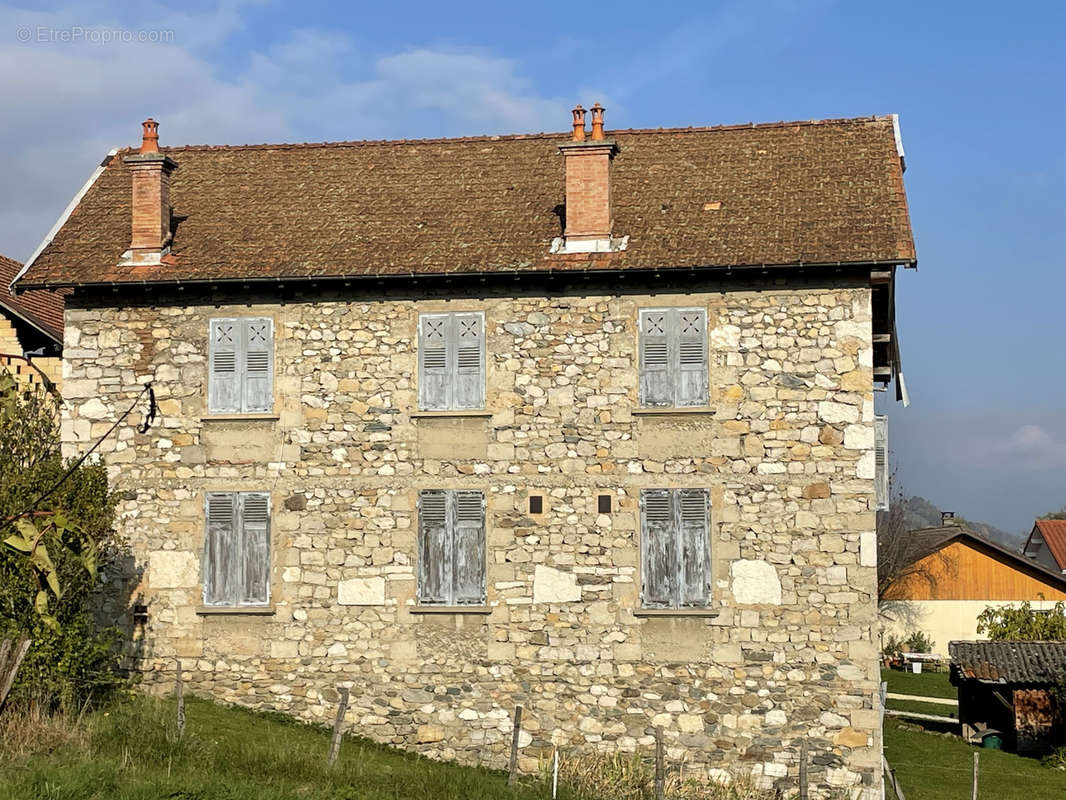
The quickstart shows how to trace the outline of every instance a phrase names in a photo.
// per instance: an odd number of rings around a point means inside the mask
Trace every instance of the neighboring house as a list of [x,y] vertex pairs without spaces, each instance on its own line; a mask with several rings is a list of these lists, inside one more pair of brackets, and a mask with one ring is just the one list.
[[992,642],[954,641],[950,643],[951,682],[958,687],[959,717],[965,739],[978,740],[994,732],[1001,736],[1007,748],[1022,753],[1042,753],[1066,743],[1066,728],[1060,694],[1066,675],[1066,642],[1032,642],[998,641]]
[[893,305],[895,269],[915,263],[894,117],[712,128],[605,131],[598,106],[589,138],[580,108],[573,133],[414,141],[157,149],[156,123],[147,121],[142,147],[112,154],[19,282],[23,288],[74,287],[67,304],[67,453],[81,452],[151,379],[161,415],[146,435],[129,426],[99,448],[124,499],[118,519],[144,572],[147,620],[139,652],[147,683],[170,688],[175,657],[185,659],[193,690],[233,702],[328,721],[341,683],[351,686],[350,720],[358,733],[437,756],[500,766],[506,764],[513,707],[524,706],[520,767],[532,771],[555,744],[626,752],[650,745],[657,725],[694,768],[718,765],[794,784],[801,740],[817,752],[815,781],[880,796],[875,511],[875,386],[900,377]]
[[1023,548],[1025,556],[1033,559],[1048,568],[1066,574],[1066,520],[1039,519],[1035,521],[1034,526]]
[[61,386],[61,358],[63,342],[63,292],[47,291],[32,291],[14,295],[9,288],[23,266],[18,262],[0,255],[0,370],[6,370],[28,384],[43,384],[49,382]]
[[1051,608],[1056,601],[1066,601],[1066,576],[997,543],[959,526],[949,525],[910,531],[913,548],[907,558],[910,566],[885,592],[882,615],[890,620],[885,626],[885,633],[903,637],[920,630],[932,639],[934,652],[946,656],[949,642],[984,638],[977,633],[977,616],[988,607],[1008,605],[1025,601],[1038,610]]

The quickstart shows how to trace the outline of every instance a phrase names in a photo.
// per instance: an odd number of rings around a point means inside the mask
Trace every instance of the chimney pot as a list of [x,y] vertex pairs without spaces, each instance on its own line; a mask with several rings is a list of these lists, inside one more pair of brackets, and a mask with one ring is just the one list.
[[142,142],[139,153],[155,153],[159,152],[158,139],[158,123],[150,117],[142,123],[143,129]]
[[573,128],[572,141],[585,141],[586,138],[585,123],[586,110],[579,104],[572,110],[573,120]]
[[592,119],[592,128],[591,139],[595,141],[601,141],[605,139],[604,130],[604,113],[605,109],[597,102],[591,107]]

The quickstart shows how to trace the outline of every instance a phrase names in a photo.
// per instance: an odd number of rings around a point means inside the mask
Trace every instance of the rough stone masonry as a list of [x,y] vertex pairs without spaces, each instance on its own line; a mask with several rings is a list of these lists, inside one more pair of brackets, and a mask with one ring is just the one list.
[[[351,685],[350,726],[360,734],[437,757],[500,767],[506,763],[514,704],[524,706],[519,767],[530,772],[554,747],[629,752],[652,745],[654,725],[665,728],[668,758],[702,769],[746,773],[794,789],[800,739],[809,738],[812,782],[872,798],[879,792],[880,734],[876,695],[873,353],[870,282],[839,277],[825,282],[798,279],[652,294],[636,284],[559,294],[479,291],[437,299],[323,288],[281,297],[154,295],[133,303],[79,293],[67,303],[63,436],[68,454],[84,449],[153,380],[161,417],[146,435],[128,425],[101,447],[115,488],[122,493],[119,524],[137,563],[134,593],[149,608],[135,654],[148,684],[169,689],[176,657],[183,659],[194,692],[251,707],[281,710],[324,723],[335,710],[337,684]],[[708,488],[711,496],[712,601],[708,609],[641,611],[638,491],[674,487]],[[486,496],[487,607],[467,613],[425,613],[415,606],[417,494],[423,488],[477,488]],[[201,606],[205,491],[268,491],[271,497],[270,608],[239,614]],[[662,411],[637,406],[637,310],[653,306],[705,306],[708,319],[711,388],[708,407]],[[417,314],[441,310],[482,311],[486,319],[486,412],[417,413]],[[225,316],[270,316],[275,329],[275,413],[211,416],[207,411],[208,320]],[[531,493],[544,496],[542,514],[528,514]],[[612,496],[611,514],[597,512],[601,494]]]

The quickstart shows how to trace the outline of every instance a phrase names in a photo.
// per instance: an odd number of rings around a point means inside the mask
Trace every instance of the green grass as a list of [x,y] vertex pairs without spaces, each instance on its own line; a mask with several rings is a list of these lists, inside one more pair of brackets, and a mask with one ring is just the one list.
[[[967,744],[959,737],[927,732],[886,717],[884,729],[885,756],[895,771],[898,781],[908,800],[971,800],[972,753],[978,749]],[[1066,772],[1043,767],[1038,760],[999,751],[980,749],[979,800],[1060,800],[1066,796]],[[890,788],[887,792],[887,800],[896,800]]]
[[926,672],[919,674],[882,668],[881,672],[882,680],[888,683],[887,692],[947,698],[956,698],[956,688],[950,684],[948,672],[942,672],[938,673]]
[[323,729],[191,698],[187,702],[187,728],[182,740],[175,738],[174,702],[138,697],[108,711],[89,716],[87,741],[64,745],[51,753],[17,757],[5,754],[0,743],[0,797],[9,800],[255,800],[395,800],[413,798],[440,800],[531,800],[545,797],[544,786],[525,785],[509,790],[502,772],[442,763],[354,738],[345,738],[337,765],[331,771],[326,764],[330,735]]

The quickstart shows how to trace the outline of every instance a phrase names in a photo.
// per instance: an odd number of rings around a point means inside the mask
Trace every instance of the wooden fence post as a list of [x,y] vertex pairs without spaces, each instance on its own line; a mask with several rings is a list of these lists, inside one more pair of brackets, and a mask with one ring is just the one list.
[[184,697],[182,666],[181,659],[176,659],[176,688],[177,710],[177,729],[178,739],[182,738],[184,733],[186,720]]
[[661,726],[655,726],[655,792],[656,800],[663,800],[665,791],[665,766],[663,732]]
[[973,764],[972,768],[973,772],[972,777],[972,800],[977,800],[978,796],[979,759],[979,752],[974,750],[973,757]]
[[348,687],[339,686],[338,689],[340,697],[332,735],[328,758],[329,767],[333,767],[338,758],[342,735],[343,722],[349,700],[350,688]]
[[894,770],[889,764],[886,757],[882,756],[882,759],[884,772],[888,777],[890,779],[893,790],[896,796],[897,800],[906,800],[905,796],[896,779]]
[[522,712],[522,705],[516,705],[514,715],[514,720],[511,745],[509,766],[508,785],[513,786],[517,778],[517,760]]
[[800,800],[808,800],[808,777],[807,773],[808,751],[808,740],[801,740],[799,762],[799,796]]
[[557,794],[558,779],[559,759],[559,754],[557,746],[554,752],[554,754],[552,789],[552,800],[556,800]]
[[26,638],[16,643],[12,640],[4,640],[0,645],[0,709],[2,709],[23,660],[33,640]]

